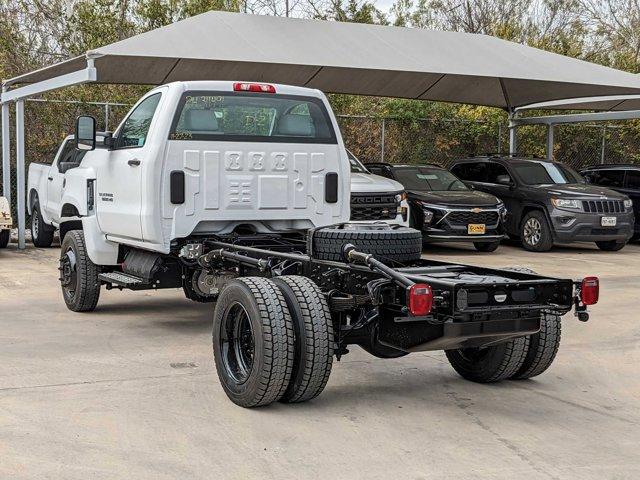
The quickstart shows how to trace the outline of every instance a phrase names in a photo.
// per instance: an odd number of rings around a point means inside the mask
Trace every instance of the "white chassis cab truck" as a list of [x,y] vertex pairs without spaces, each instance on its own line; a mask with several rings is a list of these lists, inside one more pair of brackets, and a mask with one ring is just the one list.
[[113,135],[104,135],[102,148],[96,148],[95,119],[85,116],[77,118],[74,149],[85,153],[81,161],[64,173],[57,207],[42,208],[41,213],[60,228],[62,243],[59,267],[63,298],[72,311],[91,311],[96,307],[101,288],[133,289],[181,288],[191,300],[213,303],[213,351],[219,379],[230,400],[249,408],[277,401],[302,402],[318,396],[327,384],[334,356],[340,359],[354,343],[379,358],[396,358],[415,351],[446,350],[449,361],[460,375],[475,382],[494,382],[508,378],[523,379],[538,375],[550,366],[560,341],[560,317],[573,309],[580,320],[588,320],[587,307],[598,300],[598,279],[592,276],[581,280],[546,278],[523,269],[497,270],[421,259],[421,232],[384,222],[350,223],[350,164],[333,111],[324,95],[317,90],[259,83],[197,81],[173,83],[153,89],[134,106]]
[[0,197],[0,248],[6,248],[9,243],[12,224],[12,219],[10,207],[8,200],[4,197]]

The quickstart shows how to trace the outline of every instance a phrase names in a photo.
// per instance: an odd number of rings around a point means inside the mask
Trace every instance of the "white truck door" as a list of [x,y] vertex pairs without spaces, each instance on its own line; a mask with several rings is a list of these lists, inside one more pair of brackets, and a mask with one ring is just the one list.
[[97,177],[97,217],[101,230],[108,235],[130,238],[136,240],[142,240],[141,207],[141,166],[149,156],[150,146],[146,142],[154,115],[162,94],[155,93],[142,99],[132,110],[115,135],[115,145],[108,155],[106,161],[101,163]]
[[63,162],[69,162],[73,160],[73,156],[75,152],[75,147],[73,139],[66,139],[49,170],[47,177],[47,200],[46,205],[41,207],[45,209],[48,217],[51,221],[57,224],[60,220],[61,205],[62,191],[63,193],[64,174],[60,172],[60,164]]

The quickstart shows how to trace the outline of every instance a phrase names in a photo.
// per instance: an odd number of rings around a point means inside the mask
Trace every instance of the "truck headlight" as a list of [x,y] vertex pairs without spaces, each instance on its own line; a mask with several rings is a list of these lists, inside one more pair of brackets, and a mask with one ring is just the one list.
[[580,209],[580,204],[578,200],[574,200],[557,198],[553,198],[552,197],[551,202],[554,206],[558,208],[575,209]]
[[631,209],[633,206],[633,201],[630,199],[625,199],[623,203],[624,203],[624,207],[627,209]]

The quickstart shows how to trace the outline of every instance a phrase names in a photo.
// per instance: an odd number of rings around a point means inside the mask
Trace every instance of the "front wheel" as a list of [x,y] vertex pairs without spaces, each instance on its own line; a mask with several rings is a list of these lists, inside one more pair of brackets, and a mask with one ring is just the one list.
[[50,247],[53,242],[54,231],[53,227],[45,223],[42,217],[38,201],[36,201],[32,210],[30,230],[33,244],[37,247],[42,248]]
[[5,248],[8,246],[10,238],[10,229],[0,230],[0,248]]
[[83,232],[79,230],[70,230],[65,236],[61,247],[60,266],[60,281],[64,300],[69,310],[77,312],[85,312],[94,310],[98,302],[100,291],[100,282],[98,278],[98,268],[91,260],[88,255]]
[[542,252],[550,250],[553,245],[553,239],[551,229],[544,213],[538,210],[534,210],[527,213],[522,221],[520,235],[523,247],[527,250],[537,252]]
[[447,359],[459,375],[468,380],[479,383],[492,383],[513,377],[522,366],[526,356],[529,343],[529,337],[519,337],[493,346],[477,348],[465,348],[446,351]]
[[476,250],[480,252],[494,252],[499,247],[500,243],[499,241],[497,242],[475,242],[473,243]]
[[614,240],[610,241],[601,241],[595,242],[598,248],[603,251],[618,251],[625,247],[626,242],[622,242]]

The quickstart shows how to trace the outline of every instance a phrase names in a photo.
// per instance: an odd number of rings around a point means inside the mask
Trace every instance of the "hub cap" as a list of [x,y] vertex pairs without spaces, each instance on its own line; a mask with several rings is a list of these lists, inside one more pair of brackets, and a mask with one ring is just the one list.
[[542,227],[539,221],[535,218],[529,218],[524,226],[524,230],[523,235],[524,239],[528,244],[533,246],[537,245],[540,241],[542,236]]
[[253,365],[255,345],[254,337],[248,313],[240,303],[234,302],[226,311],[221,325],[220,340],[220,349],[224,367],[228,374],[236,383],[241,384],[245,382],[249,377]]

